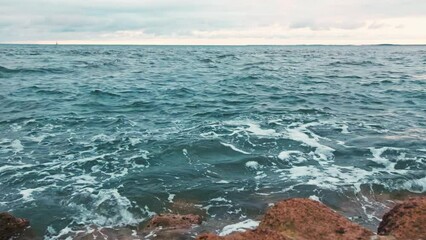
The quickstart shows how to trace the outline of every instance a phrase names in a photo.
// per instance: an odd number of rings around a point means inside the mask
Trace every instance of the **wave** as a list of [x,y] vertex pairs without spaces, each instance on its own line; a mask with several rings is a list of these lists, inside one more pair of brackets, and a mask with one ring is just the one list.
[[90,90],[90,95],[100,97],[120,97],[120,95],[115,93],[110,92],[101,90],[100,89]]
[[14,69],[1,66],[0,67],[0,74],[4,73],[5,74],[16,74],[20,73],[37,74],[39,73],[44,74],[63,74],[71,72],[68,69],[64,68],[42,68],[44,67],[36,68],[16,68]]
[[345,65],[352,66],[384,66],[383,64],[371,61],[365,60],[363,61],[339,61],[333,62],[327,65],[330,66],[334,66],[332,67]]

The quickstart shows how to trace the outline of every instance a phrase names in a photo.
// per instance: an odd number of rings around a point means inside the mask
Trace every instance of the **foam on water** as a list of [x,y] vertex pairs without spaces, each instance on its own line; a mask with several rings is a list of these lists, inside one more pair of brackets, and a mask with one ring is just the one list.
[[33,201],[34,200],[33,196],[32,196],[34,192],[41,192],[47,189],[49,187],[39,187],[37,188],[23,189],[19,191],[19,195],[20,193],[22,196],[22,200],[25,202]]
[[230,234],[234,232],[244,232],[250,229],[254,229],[258,226],[260,222],[259,221],[255,221],[251,219],[248,219],[241,222],[225,226],[219,233],[218,235],[221,236],[225,236]]
[[[424,60],[424,47],[303,47],[299,46],[285,47],[206,47],[60,46],[14,46],[0,45],[0,189],[0,211],[18,211],[23,217],[44,216],[45,223],[39,222],[36,231],[47,238],[65,239],[80,231],[91,231],[90,225],[119,227],[129,224],[134,227],[153,214],[170,211],[170,205],[187,200],[206,210],[210,219],[214,217],[232,222],[255,218],[265,205],[284,197],[305,197],[339,205],[350,202],[359,223],[369,225],[377,224],[377,218],[384,207],[373,194],[392,195],[393,191],[426,192],[426,169],[424,113],[419,107],[425,105],[424,82],[412,80],[425,75],[424,68],[414,65]],[[395,62],[389,56],[407,60]]]
[[257,123],[253,121],[249,120],[234,120],[230,121],[225,121],[224,124],[226,126],[237,126],[237,127],[232,134],[238,133],[244,131],[259,137],[272,137],[279,136],[281,135],[275,131],[277,130],[271,129],[264,129]]
[[426,177],[422,177],[424,178],[410,180],[406,181],[403,185],[403,187],[407,190],[412,191],[410,192],[422,193],[426,192]]
[[257,161],[250,161],[246,162],[245,166],[252,169],[256,170],[260,168],[261,167]]
[[311,132],[310,131],[311,136],[310,136],[303,131],[308,131],[306,125],[302,125],[302,126],[295,128],[289,129],[287,130],[288,136],[290,139],[301,142],[306,145],[315,148],[315,152],[321,160],[329,160],[334,157],[333,156],[334,149],[325,145],[319,143],[319,137]]
[[22,144],[20,140],[13,140],[10,145],[10,146],[13,150],[13,151],[15,154],[20,152],[24,150],[24,146]]
[[221,144],[225,146],[230,148],[235,151],[238,152],[245,154],[249,154],[251,153],[242,150],[238,148],[231,144],[226,143],[222,143],[221,141]]

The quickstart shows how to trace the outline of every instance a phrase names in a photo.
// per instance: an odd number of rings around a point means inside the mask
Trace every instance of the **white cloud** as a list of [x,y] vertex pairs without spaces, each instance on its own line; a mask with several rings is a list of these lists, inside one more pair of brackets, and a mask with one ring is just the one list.
[[426,43],[424,27],[426,16],[426,1],[410,0],[291,0],[206,0],[202,1],[196,0],[75,0],[71,1],[61,0],[0,0],[0,42],[55,42],[126,43],[208,44],[215,43],[219,44],[228,43],[256,44],[335,43]]

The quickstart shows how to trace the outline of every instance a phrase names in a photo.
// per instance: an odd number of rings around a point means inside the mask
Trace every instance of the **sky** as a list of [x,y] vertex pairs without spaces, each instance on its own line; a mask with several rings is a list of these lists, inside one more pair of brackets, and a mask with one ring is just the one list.
[[400,44],[426,44],[426,0],[0,0],[0,43],[44,43],[49,44],[57,42],[61,44],[218,44],[232,45],[263,44],[377,44],[385,43]]

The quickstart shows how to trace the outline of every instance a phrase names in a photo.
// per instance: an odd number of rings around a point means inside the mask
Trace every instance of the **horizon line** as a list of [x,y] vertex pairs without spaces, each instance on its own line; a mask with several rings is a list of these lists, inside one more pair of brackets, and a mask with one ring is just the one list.
[[363,44],[320,44],[322,43],[314,44],[316,43],[308,44],[164,44],[158,43],[160,44],[134,43],[62,43],[58,42],[52,43],[11,43],[3,42],[5,43],[0,42],[0,45],[38,45],[57,46],[61,45],[62,46],[86,46],[84,45],[91,46],[426,46],[426,43],[420,43],[422,44],[414,43],[411,44],[409,43],[400,44],[396,43],[377,43],[367,44],[369,43]]

